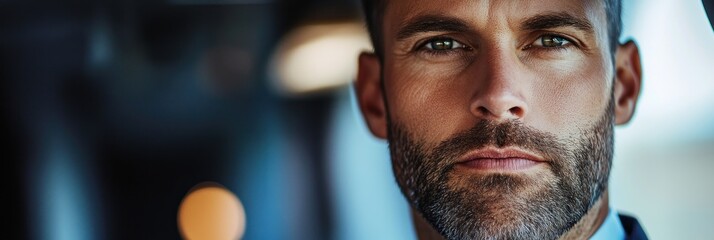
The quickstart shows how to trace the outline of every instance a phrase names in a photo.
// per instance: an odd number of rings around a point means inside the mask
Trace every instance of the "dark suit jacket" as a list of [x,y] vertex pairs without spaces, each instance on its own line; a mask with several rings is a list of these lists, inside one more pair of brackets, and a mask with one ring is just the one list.
[[648,240],[648,238],[645,233],[644,231],[636,219],[632,217],[624,215],[618,214],[621,222],[625,231],[626,238],[624,239],[629,240]]

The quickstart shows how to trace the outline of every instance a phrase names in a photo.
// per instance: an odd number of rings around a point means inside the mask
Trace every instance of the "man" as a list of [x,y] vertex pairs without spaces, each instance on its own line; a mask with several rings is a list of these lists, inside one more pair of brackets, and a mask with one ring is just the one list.
[[419,0],[365,0],[364,5],[375,52],[360,54],[356,90],[360,108],[372,134],[388,140],[394,172],[399,186],[410,204],[419,239],[647,239],[634,218],[619,215],[609,208],[607,184],[613,155],[613,124],[627,124],[635,110],[641,83],[641,70],[638,49],[634,42],[620,43],[620,3],[615,0],[542,0],[536,1],[510,0],[457,0],[441,1]]

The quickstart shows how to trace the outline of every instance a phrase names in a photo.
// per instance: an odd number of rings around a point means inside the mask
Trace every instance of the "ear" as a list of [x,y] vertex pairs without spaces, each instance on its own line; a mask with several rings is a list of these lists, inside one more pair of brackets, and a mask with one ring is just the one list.
[[642,74],[638,47],[634,41],[630,40],[624,44],[618,46],[616,54],[615,75],[614,98],[615,124],[620,125],[629,122],[635,111],[636,105],[640,91]]
[[355,85],[356,95],[359,107],[372,134],[379,138],[386,139],[387,135],[387,115],[383,90],[381,84],[381,68],[380,61],[375,54],[363,52],[359,55],[357,79]]

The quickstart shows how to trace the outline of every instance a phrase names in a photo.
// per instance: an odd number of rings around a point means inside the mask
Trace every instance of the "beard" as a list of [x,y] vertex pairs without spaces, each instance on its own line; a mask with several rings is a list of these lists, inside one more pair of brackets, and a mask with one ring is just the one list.
[[[518,121],[494,122],[483,120],[476,123],[472,128],[456,134],[432,148],[427,149],[424,143],[417,140],[399,124],[390,122],[388,138],[394,173],[401,190],[410,203],[434,229],[447,239],[556,239],[574,226],[600,197],[607,185],[613,153],[613,104],[611,100],[606,110],[594,125],[580,130],[579,134],[560,138],[552,134],[525,126]],[[539,171],[536,175],[499,173],[477,174],[456,174],[454,168],[459,158],[468,152],[485,146],[506,147],[516,147],[538,153],[547,161],[547,171]]]

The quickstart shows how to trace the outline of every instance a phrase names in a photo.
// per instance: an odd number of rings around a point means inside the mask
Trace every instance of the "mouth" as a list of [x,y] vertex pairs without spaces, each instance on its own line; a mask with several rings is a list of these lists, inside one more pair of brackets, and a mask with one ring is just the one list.
[[460,158],[456,165],[457,167],[475,171],[498,172],[515,172],[528,170],[548,163],[543,158],[537,155],[521,149],[513,147],[501,148],[487,147],[468,152]]

